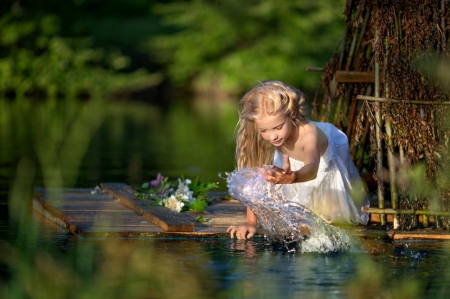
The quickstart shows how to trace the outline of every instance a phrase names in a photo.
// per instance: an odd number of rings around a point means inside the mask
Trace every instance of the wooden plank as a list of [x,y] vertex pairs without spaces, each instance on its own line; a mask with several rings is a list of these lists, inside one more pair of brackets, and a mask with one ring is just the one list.
[[39,193],[43,195],[55,193],[53,194],[66,194],[64,195],[71,194],[90,194],[94,192],[94,188],[52,188],[36,187],[35,186],[34,191],[37,195]]
[[74,211],[68,211],[64,213],[67,219],[72,223],[76,221],[96,221],[109,222],[111,223],[115,221],[125,221],[132,222],[138,217],[141,221],[146,219],[141,215],[129,209],[124,211],[116,212],[92,211],[86,211],[82,212]]
[[[97,194],[93,195],[89,194],[83,194],[79,193],[81,194],[64,194],[63,197],[59,198],[56,199],[43,194],[47,201],[52,203],[52,205],[60,203],[65,203],[69,202],[72,204],[79,204],[84,203],[82,204],[93,203],[97,204],[102,203],[109,203],[114,202],[108,194]],[[119,201],[116,202],[119,203]]]
[[36,211],[47,219],[55,223],[64,229],[71,232],[80,233],[80,231],[78,227],[74,226],[71,225],[67,219],[61,214],[56,214],[54,210],[53,212],[47,210],[37,198],[34,198],[32,202],[33,208]]
[[358,95],[357,98],[359,100],[363,100],[377,102],[385,103],[389,104],[396,103],[408,104],[427,105],[450,105],[450,101],[430,101],[410,100],[406,101],[404,100],[385,98],[368,96],[362,95]]
[[153,207],[147,202],[137,199],[134,193],[136,192],[131,187],[123,183],[101,183],[101,188],[106,191],[109,195],[119,199],[121,203],[136,212],[142,215],[146,218],[162,228],[168,232],[193,232],[195,228],[192,217],[184,213],[178,213],[163,207]]
[[[379,213],[371,213],[370,216],[370,223],[379,223],[381,218]],[[394,216],[391,214],[385,214],[386,216],[386,222],[391,223],[393,223],[394,219]],[[428,220],[429,224],[435,224],[435,216],[428,216]],[[423,223],[423,216],[421,215],[416,215],[418,224],[419,223]]]
[[389,231],[389,237],[394,240],[450,240],[450,235],[447,231],[443,230],[421,229],[417,230],[409,231]]
[[403,209],[381,208],[363,208],[362,211],[377,214],[399,214],[420,215],[429,215],[433,216],[435,215],[446,216],[450,216],[450,212],[448,211],[435,211],[423,210]]
[[[336,81],[342,83],[374,83],[375,81],[375,76],[374,72],[368,72],[346,71],[336,71],[335,74]],[[381,79],[380,77],[380,83],[381,81],[382,77]]]
[[223,227],[227,228],[231,225],[239,225],[245,223],[246,219],[246,207],[238,201],[233,199],[234,200],[223,200],[219,202],[214,203],[206,207],[206,211],[204,213],[200,213],[186,212],[190,214],[195,219],[202,216],[208,221],[203,223],[196,223],[195,226],[197,232],[200,228],[207,227],[211,227],[220,228],[221,232]]
[[61,212],[72,212],[76,211],[81,212],[92,212],[96,211],[107,212],[122,212],[127,210],[129,211],[131,210],[124,206],[120,203],[112,203],[90,204],[71,204],[65,203],[67,204],[61,204],[55,205],[51,204],[52,206],[53,207],[57,209]]
[[145,227],[154,227],[160,229],[157,231],[163,231],[160,227],[150,222],[142,221],[143,217],[144,216],[139,215],[141,218],[141,220],[138,219],[136,219],[132,221],[125,221],[121,219],[118,221],[107,221],[101,220],[99,221],[87,219],[80,220],[76,220],[72,222],[73,224],[78,226],[81,227],[109,227],[114,228],[118,227],[127,228],[134,227],[138,228]]
[[62,227],[72,232],[79,234],[82,232],[76,225],[71,224],[70,219],[65,215],[53,207],[38,193],[33,199],[33,209],[41,214],[48,219],[56,223]]
[[[370,223],[380,223],[381,221],[381,219],[380,214],[376,214],[370,213],[372,214],[369,214],[370,219]],[[393,216],[391,215],[386,215],[386,220],[388,223],[392,223],[393,221]]]
[[[85,222],[74,221],[73,223],[77,225],[82,231],[82,235],[85,236],[92,234],[99,233],[111,233],[118,234],[116,233],[126,234],[137,233],[135,234],[148,233],[160,233],[165,231],[158,226],[150,222],[144,223],[139,223],[135,222],[131,223],[122,221],[118,222],[87,221]],[[145,218],[141,215],[138,215],[143,219]]]
[[70,189],[52,189],[48,192],[44,189],[35,189],[38,191],[33,198],[33,209],[48,220],[69,231],[82,235],[88,234],[104,233],[109,230],[116,235],[136,235],[161,232],[163,230],[146,219],[141,215],[123,205],[120,201],[114,199],[106,193],[98,193],[92,194],[90,189],[85,189],[76,190]]

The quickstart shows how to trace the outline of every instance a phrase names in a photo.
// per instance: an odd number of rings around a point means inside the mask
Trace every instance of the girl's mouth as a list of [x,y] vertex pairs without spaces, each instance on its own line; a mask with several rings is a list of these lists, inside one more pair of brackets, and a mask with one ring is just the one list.
[[279,145],[281,143],[282,139],[280,139],[272,141],[272,144],[277,145]]

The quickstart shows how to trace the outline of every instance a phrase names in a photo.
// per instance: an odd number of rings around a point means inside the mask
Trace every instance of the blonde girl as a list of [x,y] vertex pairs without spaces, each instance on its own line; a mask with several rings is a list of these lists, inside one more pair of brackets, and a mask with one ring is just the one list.
[[[237,168],[261,167],[260,172],[267,181],[282,185],[284,199],[295,201],[309,208],[329,223],[367,224],[369,214],[360,212],[362,206],[368,207],[369,203],[359,174],[351,159],[346,135],[330,123],[311,122],[308,118],[309,111],[304,94],[299,90],[282,82],[269,80],[259,84],[246,93],[241,100],[237,135],[236,156]],[[246,224],[228,227],[231,238],[245,239],[252,237],[256,231],[257,220],[255,214],[247,207]]]

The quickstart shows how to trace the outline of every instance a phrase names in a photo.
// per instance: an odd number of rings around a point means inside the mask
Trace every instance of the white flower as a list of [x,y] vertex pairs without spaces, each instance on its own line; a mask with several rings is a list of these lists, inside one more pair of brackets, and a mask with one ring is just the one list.
[[180,201],[189,203],[190,201],[190,199],[188,195],[184,194],[176,194],[175,197]]
[[176,196],[173,195],[169,197],[164,199],[159,204],[167,208],[168,208],[177,212],[181,212],[182,209],[185,204],[181,201],[178,200]]
[[179,183],[178,188],[175,193],[175,197],[176,196],[180,198],[184,201],[188,202],[192,202],[196,199],[193,196],[193,190],[192,192],[189,188],[189,184],[191,183],[191,180],[187,179],[183,182],[179,177],[178,181]]

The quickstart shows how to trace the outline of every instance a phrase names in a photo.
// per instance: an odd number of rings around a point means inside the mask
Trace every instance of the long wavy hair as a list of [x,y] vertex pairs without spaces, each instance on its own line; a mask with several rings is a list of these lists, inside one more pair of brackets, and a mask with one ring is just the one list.
[[256,126],[255,121],[267,115],[276,115],[281,113],[290,118],[295,126],[308,122],[309,109],[304,94],[299,90],[282,82],[278,81],[268,80],[257,85],[244,95],[240,101],[239,121],[237,125],[236,148],[235,156],[238,169],[253,167],[260,167],[265,164],[272,164],[274,153],[274,146],[262,138]]

